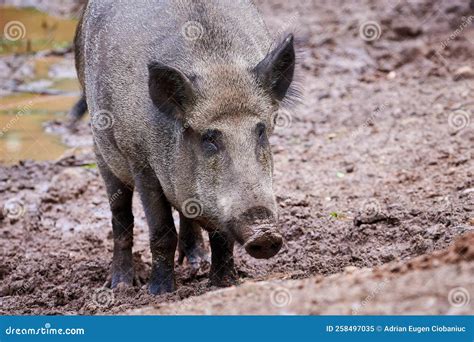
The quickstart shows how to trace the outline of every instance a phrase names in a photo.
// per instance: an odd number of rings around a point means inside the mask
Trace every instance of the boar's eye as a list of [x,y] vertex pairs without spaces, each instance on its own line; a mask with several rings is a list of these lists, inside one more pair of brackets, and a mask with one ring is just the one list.
[[258,139],[259,143],[264,144],[266,136],[266,131],[265,129],[266,127],[264,123],[258,123],[256,126],[256,132]]
[[205,152],[206,153],[211,155],[217,153],[219,150],[219,139],[221,134],[220,131],[216,130],[208,130],[203,134],[202,139],[202,146]]

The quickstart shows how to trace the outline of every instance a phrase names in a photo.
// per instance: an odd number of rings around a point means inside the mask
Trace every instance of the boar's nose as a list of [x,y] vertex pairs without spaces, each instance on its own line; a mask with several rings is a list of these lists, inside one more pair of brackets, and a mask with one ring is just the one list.
[[272,211],[265,207],[261,206],[257,206],[249,209],[241,215],[237,229],[235,232],[239,241],[250,255],[255,258],[269,258],[277,254],[281,247],[283,242],[282,236],[281,236],[276,227],[276,220]]
[[267,259],[272,257],[277,254],[281,247],[283,242],[282,236],[277,232],[276,232],[274,227],[261,227],[261,226],[254,230],[255,231],[253,235],[245,242],[244,247],[247,253],[253,257],[259,259]]

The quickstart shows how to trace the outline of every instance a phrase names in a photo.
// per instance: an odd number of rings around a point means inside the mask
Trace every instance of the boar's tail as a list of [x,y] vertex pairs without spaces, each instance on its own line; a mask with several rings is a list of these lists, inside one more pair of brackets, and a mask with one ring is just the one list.
[[82,94],[81,97],[75,104],[71,109],[68,114],[68,118],[71,126],[75,126],[76,123],[83,117],[87,110],[87,104],[86,99],[84,94]]

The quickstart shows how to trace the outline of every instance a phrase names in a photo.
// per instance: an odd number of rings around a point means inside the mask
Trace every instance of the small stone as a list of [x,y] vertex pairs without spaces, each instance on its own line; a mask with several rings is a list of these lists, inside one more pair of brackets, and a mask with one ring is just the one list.
[[387,79],[390,80],[392,80],[396,78],[397,74],[395,71],[390,71],[387,75]]
[[433,105],[433,112],[436,114],[440,114],[444,112],[444,106],[442,104],[438,103],[437,103]]
[[344,268],[344,272],[347,273],[352,273],[358,270],[358,267],[354,266],[348,266]]
[[394,24],[393,31],[400,37],[409,37],[413,38],[419,36],[422,32],[422,28],[418,24],[410,23],[399,23],[395,25]]
[[469,66],[464,66],[459,68],[454,72],[453,77],[454,80],[457,81],[465,79],[470,79],[474,78],[474,70]]
[[345,168],[345,171],[348,173],[352,173],[354,170],[354,164],[347,164]]

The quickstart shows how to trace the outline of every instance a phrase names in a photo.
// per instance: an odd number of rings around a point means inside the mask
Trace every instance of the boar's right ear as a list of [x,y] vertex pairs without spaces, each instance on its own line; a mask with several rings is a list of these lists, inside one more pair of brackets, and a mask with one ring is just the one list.
[[193,94],[192,85],[189,79],[182,72],[175,68],[158,62],[154,62],[148,66],[149,74],[149,94],[154,104],[161,110],[167,113],[173,113],[179,116],[183,115],[185,107],[192,102]]
[[290,34],[255,67],[254,72],[261,83],[270,90],[272,97],[279,101],[283,100],[293,79],[295,67],[295,52],[293,44],[294,39],[292,34]]

